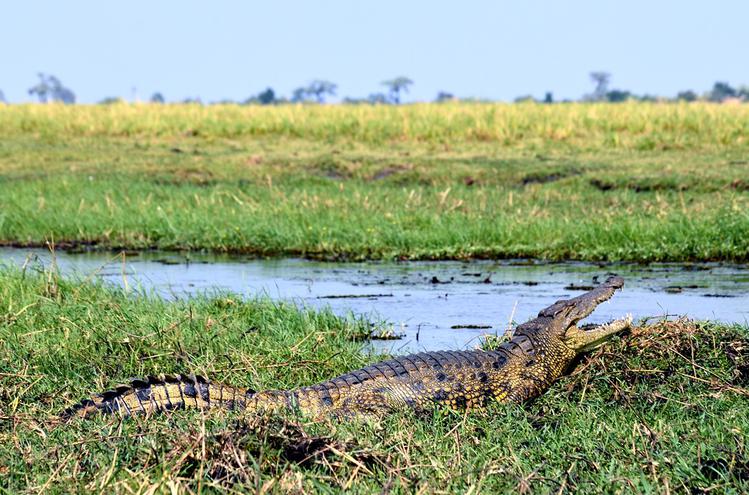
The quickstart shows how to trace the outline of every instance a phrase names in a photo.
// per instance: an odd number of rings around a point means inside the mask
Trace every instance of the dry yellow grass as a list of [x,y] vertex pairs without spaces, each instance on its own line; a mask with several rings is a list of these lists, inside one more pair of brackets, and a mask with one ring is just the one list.
[[632,103],[621,104],[594,104],[578,103],[549,105],[535,104],[471,103],[419,104],[403,106],[339,105],[285,105],[277,106],[120,104],[89,106],[39,105],[33,104],[0,107],[0,129],[4,135],[31,134],[47,137],[79,136],[156,136],[188,134],[220,138],[270,135],[312,139],[378,142],[393,140],[444,143],[471,141],[488,141],[502,146],[537,147],[553,145],[573,146],[579,149],[669,149],[714,148],[722,146],[747,146],[749,142],[749,105],[719,105],[707,103]]

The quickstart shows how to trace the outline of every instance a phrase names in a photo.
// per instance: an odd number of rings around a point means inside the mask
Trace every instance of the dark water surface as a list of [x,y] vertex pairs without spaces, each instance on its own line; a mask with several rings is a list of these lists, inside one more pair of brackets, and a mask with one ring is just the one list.
[[[170,298],[182,298],[196,293],[226,290],[247,296],[265,295],[317,308],[328,306],[336,313],[345,314],[349,311],[375,321],[387,321],[403,339],[377,342],[376,346],[397,353],[423,350],[472,348],[479,344],[483,334],[503,334],[511,321],[522,322],[536,315],[539,310],[559,299],[578,295],[586,287],[614,272],[626,280],[625,290],[601,306],[587,321],[602,322],[630,313],[637,319],[646,317],[681,316],[747,324],[749,320],[749,266],[718,264],[648,264],[541,263],[524,261],[418,262],[378,262],[356,263],[322,262],[293,259],[262,260],[211,254],[185,254],[150,252],[127,254],[124,265],[122,256],[105,253],[74,253],[56,252],[56,262],[63,275],[81,277],[94,276],[121,286],[125,283]],[[49,266],[51,258],[49,251],[38,249],[0,248],[0,263],[34,266]]]

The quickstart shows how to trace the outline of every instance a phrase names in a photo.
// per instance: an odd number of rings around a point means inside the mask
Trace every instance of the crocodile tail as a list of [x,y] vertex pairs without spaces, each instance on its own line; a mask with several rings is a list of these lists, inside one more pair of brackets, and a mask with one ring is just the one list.
[[132,379],[128,385],[120,385],[111,390],[95,395],[68,408],[60,414],[61,419],[68,420],[77,417],[89,417],[97,413],[114,414],[125,417],[137,414],[150,414],[162,411],[190,408],[206,409],[211,408],[244,409],[248,399],[256,393],[252,390],[212,382],[201,376],[181,375],[169,375],[149,376],[144,379]]

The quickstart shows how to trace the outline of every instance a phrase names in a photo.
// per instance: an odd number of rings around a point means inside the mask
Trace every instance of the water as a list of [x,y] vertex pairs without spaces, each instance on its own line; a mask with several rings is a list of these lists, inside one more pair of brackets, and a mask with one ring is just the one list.
[[[539,310],[559,299],[579,295],[581,291],[570,286],[590,286],[596,276],[602,281],[611,272],[625,277],[625,290],[599,308],[587,321],[602,322],[630,313],[637,319],[647,317],[680,316],[746,324],[749,320],[749,266],[717,264],[649,264],[536,263],[524,261],[418,262],[355,263],[321,262],[296,259],[249,259],[238,256],[149,252],[128,254],[124,257],[107,253],[74,253],[56,252],[56,262],[63,275],[83,277],[93,276],[111,283],[153,291],[165,298],[181,298],[198,293],[226,290],[247,296],[265,295],[317,308],[328,306],[338,314],[355,313],[371,320],[387,322],[403,339],[375,342],[377,347],[393,353],[441,349],[463,349],[476,347],[484,334],[503,334],[511,321],[522,322],[535,316]],[[0,248],[0,262],[49,266],[51,256],[46,250]]]

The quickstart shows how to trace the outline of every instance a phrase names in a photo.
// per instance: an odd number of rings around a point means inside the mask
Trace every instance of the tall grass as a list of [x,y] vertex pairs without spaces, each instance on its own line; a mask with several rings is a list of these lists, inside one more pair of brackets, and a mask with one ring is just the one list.
[[0,129],[6,137],[31,134],[44,137],[119,136],[174,136],[188,134],[212,138],[225,138],[273,136],[335,141],[348,139],[363,142],[412,141],[442,143],[469,142],[490,142],[502,146],[538,146],[559,145],[588,149],[712,149],[725,145],[746,147],[749,143],[749,105],[719,105],[704,103],[656,104],[652,103],[596,104],[575,103],[554,105],[485,103],[447,103],[398,106],[345,105],[284,105],[278,106],[113,104],[93,106],[29,105],[0,106]]

